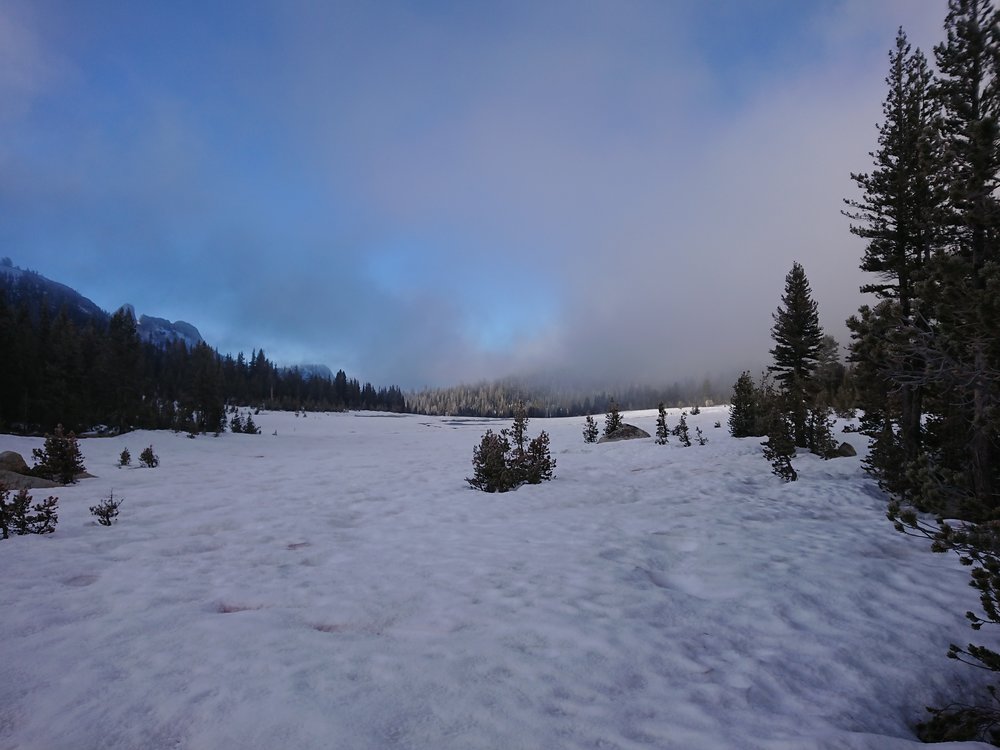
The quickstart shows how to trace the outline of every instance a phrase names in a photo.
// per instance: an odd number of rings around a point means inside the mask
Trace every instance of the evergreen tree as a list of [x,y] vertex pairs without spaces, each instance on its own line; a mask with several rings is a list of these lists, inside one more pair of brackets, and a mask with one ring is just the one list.
[[623,423],[623,419],[619,411],[618,406],[614,399],[611,399],[608,406],[608,412],[606,413],[604,430],[603,435],[606,437],[622,427]]
[[598,428],[596,422],[592,416],[588,414],[585,421],[585,426],[583,431],[584,441],[587,443],[594,443],[597,441],[598,433]]
[[[844,213],[859,223],[851,226],[852,233],[868,241],[860,268],[877,275],[878,281],[861,288],[891,303],[868,309],[868,321],[853,320],[852,358],[865,368],[869,387],[895,393],[891,402],[884,401],[866,417],[865,431],[877,441],[898,434],[899,451],[886,451],[882,445],[877,453],[887,459],[895,455],[892,465],[871,465],[878,475],[901,475],[904,461],[914,461],[921,447],[924,389],[910,377],[891,385],[872,381],[889,378],[890,359],[866,360],[872,349],[886,355],[891,344],[893,366],[916,374],[926,365],[920,351],[908,345],[908,336],[895,335],[895,341],[863,339],[862,335],[884,335],[913,327],[926,332],[931,315],[925,298],[929,293],[927,268],[945,233],[944,207],[946,196],[940,131],[940,97],[934,94],[931,74],[922,52],[912,50],[901,28],[890,56],[890,71],[886,79],[889,91],[883,106],[884,120],[879,129],[879,148],[873,155],[876,166],[871,173],[851,175],[863,193],[861,200],[847,202],[852,210]],[[875,320],[875,315],[886,316],[884,321]]]
[[658,406],[658,415],[656,425],[656,433],[655,444],[664,445],[668,442],[668,428],[666,422],[666,415],[664,403],[660,402]]
[[797,473],[791,463],[791,458],[795,456],[795,444],[793,438],[792,425],[786,409],[776,409],[771,412],[769,427],[767,433],[767,439],[763,444],[763,456],[772,466],[772,472],[787,482],[797,481]]
[[691,447],[692,444],[690,439],[689,430],[686,420],[686,413],[682,412],[680,416],[678,424],[672,429],[672,434],[678,437],[681,443],[686,447]]
[[792,421],[795,444],[806,447],[806,421],[808,406],[815,392],[813,376],[821,349],[823,332],[820,326],[816,302],[812,299],[810,286],[802,266],[796,262],[786,277],[782,305],[773,316],[774,324],[771,334],[776,346],[771,350],[773,364],[769,368],[785,395],[784,402],[787,406]]
[[77,474],[84,472],[85,468],[77,439],[73,433],[65,434],[61,425],[57,425],[54,434],[46,436],[43,448],[31,451],[37,464],[32,468],[32,474],[65,484],[75,483]]
[[761,409],[753,379],[748,371],[744,371],[734,385],[729,419],[728,423],[730,432],[733,437],[740,438],[762,434],[757,432],[757,426],[760,419],[759,413]]

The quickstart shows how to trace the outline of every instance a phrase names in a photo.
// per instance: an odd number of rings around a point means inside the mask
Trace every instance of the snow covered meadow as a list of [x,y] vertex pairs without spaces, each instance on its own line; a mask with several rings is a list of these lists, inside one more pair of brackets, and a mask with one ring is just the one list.
[[[80,441],[87,468],[98,477],[61,490],[57,533],[0,541],[0,750],[369,748],[460,749],[488,748],[841,749],[891,750],[920,747],[911,730],[923,707],[970,696],[980,673],[944,658],[949,642],[985,641],[963,619],[977,599],[954,555],[933,555],[926,544],[896,534],[884,517],[885,502],[854,458],[796,458],[800,481],[786,485],[769,473],[757,439],[734,440],[725,429],[726,408],[712,408],[688,419],[711,440],[706,446],[655,445],[652,439],[591,446],[582,441],[583,418],[530,421],[529,434],[548,430],[557,464],[555,481],[492,496],[468,488],[472,449],[486,428],[508,422],[361,413],[258,416],[264,434],[196,438],[160,432]],[[126,499],[115,527],[99,527],[87,510],[111,491]],[[151,442],[162,463],[157,469],[115,467],[123,446],[135,456]],[[0,435],[0,448],[28,455],[42,440]],[[656,412],[627,412],[626,421],[653,432]],[[843,436],[863,450],[864,437]]]

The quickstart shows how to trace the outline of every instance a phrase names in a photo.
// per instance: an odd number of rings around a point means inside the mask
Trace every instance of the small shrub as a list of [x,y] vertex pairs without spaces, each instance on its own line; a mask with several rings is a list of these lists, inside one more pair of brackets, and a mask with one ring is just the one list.
[[247,434],[260,434],[260,429],[255,423],[252,418],[252,417],[248,412],[245,422],[243,426],[243,432]]
[[159,457],[153,452],[153,448],[151,444],[140,453],[139,460],[140,465],[147,468],[156,468],[159,464]]
[[243,421],[240,414],[237,412],[232,416],[230,423],[230,428],[232,433],[237,434],[242,433],[244,429]]
[[690,411],[691,416],[692,415],[699,415],[701,412],[700,406],[696,404]]
[[584,440],[587,443],[594,443],[597,441],[598,433],[598,428],[595,420],[591,415],[587,415],[583,432]]
[[721,423],[720,421],[716,421],[713,426],[717,429],[720,428],[721,428]]
[[119,460],[118,465],[120,467],[130,466],[131,462],[131,456],[129,451],[127,447],[122,450]]
[[696,440],[699,445],[703,446],[707,444],[708,440],[703,434],[701,428],[696,426],[695,430],[696,432]]
[[658,415],[656,423],[656,433],[655,444],[664,445],[668,442],[668,429],[666,419],[665,406],[663,402],[660,402],[658,406]]
[[123,503],[124,498],[115,499],[112,490],[108,497],[104,499],[98,504],[89,508],[90,513],[96,517],[99,524],[105,526],[109,526],[113,524],[117,518],[119,506]]
[[0,485],[0,539],[7,539],[10,535],[45,534],[54,532],[58,519],[58,498],[52,496],[32,506],[32,496],[23,488],[10,500],[10,491],[7,487]]
[[58,425],[52,435],[46,435],[43,449],[33,449],[32,454],[37,464],[32,469],[32,473],[37,476],[64,484],[74,483],[76,475],[86,470],[83,463],[78,441],[73,433],[64,434],[62,425]]

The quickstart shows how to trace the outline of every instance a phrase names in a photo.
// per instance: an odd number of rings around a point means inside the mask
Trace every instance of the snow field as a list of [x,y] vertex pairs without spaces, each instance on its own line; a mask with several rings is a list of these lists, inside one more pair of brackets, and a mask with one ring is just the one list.
[[[884,500],[855,459],[796,458],[801,481],[786,485],[771,474],[756,439],[735,440],[725,431],[726,409],[715,407],[687,419],[711,440],[706,446],[656,445],[650,440],[584,445],[581,418],[530,421],[529,435],[548,430],[557,462],[555,481],[497,496],[468,489],[472,450],[484,431],[510,422],[368,414],[260,414],[261,436],[198,437],[149,432],[81,442],[87,468],[99,477],[60,490],[60,519],[55,535],[0,541],[0,748],[86,749],[91,748],[628,748],[777,750],[917,748],[911,727],[926,706],[974,696],[980,674],[944,658],[949,643],[990,638],[970,631],[963,615],[977,600],[958,561],[894,532],[884,517]],[[126,499],[115,527],[98,527],[87,510],[111,490]],[[162,460],[159,469],[115,468],[123,446],[135,456],[150,442]],[[0,435],[0,448],[28,455],[42,440]],[[653,433],[656,411],[628,413],[625,420]],[[843,435],[861,450],[863,437]]]

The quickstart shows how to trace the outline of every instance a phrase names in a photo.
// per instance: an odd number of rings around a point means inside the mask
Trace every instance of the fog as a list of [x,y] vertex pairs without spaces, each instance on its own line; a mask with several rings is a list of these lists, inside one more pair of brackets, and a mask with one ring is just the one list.
[[516,374],[588,376],[599,382],[662,382],[763,365],[769,355],[771,318],[792,262],[803,263],[827,331],[846,344],[845,318],[861,304],[860,241],[850,235],[841,200],[855,193],[849,172],[868,170],[884,95],[888,52],[899,24],[928,55],[939,38],[946,3],[895,1],[704,3],[245,3],[238,12],[179,4],[146,9],[131,4],[13,1],[0,6],[0,254],[78,289],[107,310],[129,302],[141,313],[189,321],[221,352],[260,349],[284,365],[315,361],[377,383],[419,388]]

